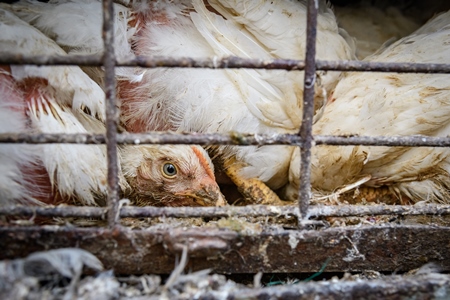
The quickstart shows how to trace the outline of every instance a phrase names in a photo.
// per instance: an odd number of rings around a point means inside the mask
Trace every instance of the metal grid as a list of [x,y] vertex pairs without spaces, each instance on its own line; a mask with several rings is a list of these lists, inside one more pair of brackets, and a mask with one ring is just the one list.
[[[88,233],[95,236],[101,233],[112,238],[124,234],[118,223],[121,217],[154,217],[158,216],[177,217],[206,217],[237,216],[268,216],[283,215],[297,217],[302,230],[310,217],[381,215],[393,214],[398,215],[450,215],[450,205],[398,206],[381,205],[367,206],[320,206],[308,207],[311,194],[310,175],[311,146],[323,144],[330,145],[416,146],[427,146],[446,147],[450,146],[450,138],[440,138],[416,136],[404,137],[322,136],[312,136],[313,105],[315,74],[317,70],[398,72],[450,73],[450,64],[384,63],[362,62],[335,62],[315,60],[315,46],[318,5],[318,0],[308,0],[306,57],[304,61],[275,59],[270,61],[254,59],[249,60],[233,57],[218,59],[202,59],[159,57],[139,57],[124,61],[117,61],[114,56],[113,39],[113,0],[103,0],[103,15],[104,19],[103,34],[105,51],[103,56],[65,56],[59,57],[41,56],[27,57],[13,54],[0,57],[0,64],[73,65],[105,66],[106,118],[106,135],[67,134],[41,134],[37,135],[17,134],[0,134],[0,143],[58,143],[107,144],[108,180],[107,207],[0,207],[0,215],[31,215],[51,217],[106,217],[109,229],[63,229],[54,231],[75,234]],[[181,134],[162,132],[147,134],[116,134],[119,115],[116,107],[114,70],[116,66],[211,68],[257,68],[295,70],[305,70],[303,121],[298,135],[231,135],[187,133]],[[212,144],[229,145],[289,145],[301,147],[301,180],[298,207],[264,207],[258,206],[236,207],[175,208],[165,207],[119,207],[117,148],[117,144],[196,144],[207,145]],[[20,232],[39,233],[41,227],[31,227]],[[3,231],[9,238],[16,232],[14,228],[8,228]],[[149,238],[151,235],[144,235],[144,239]],[[337,270],[344,265],[336,265]],[[447,235],[447,229],[442,233]]]

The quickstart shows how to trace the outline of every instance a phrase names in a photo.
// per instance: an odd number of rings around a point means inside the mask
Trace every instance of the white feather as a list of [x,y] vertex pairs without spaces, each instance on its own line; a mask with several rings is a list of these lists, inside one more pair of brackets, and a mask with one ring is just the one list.
[[[123,100],[123,111],[121,121],[131,130],[148,131],[158,129],[227,133],[231,131],[273,134],[297,132],[301,123],[303,87],[303,71],[275,71],[240,69],[228,70],[169,69],[155,68],[138,74],[132,69],[118,74],[119,81],[128,94]],[[304,2],[284,0],[272,1],[208,1],[223,16],[207,11],[204,1],[157,1],[136,6],[134,12],[123,10],[123,14],[139,20],[134,27],[123,30],[124,19],[116,12],[117,26],[118,41],[119,53],[131,52],[129,33],[136,33],[132,41],[136,54],[154,56],[158,55],[180,57],[221,57],[231,55],[253,58],[283,58],[304,59],[306,43],[306,10]],[[72,16],[68,6],[80,11],[98,5],[97,1],[91,0],[80,2],[59,0],[30,9],[18,9],[20,5],[13,6],[16,13],[51,36],[67,49],[87,53],[97,52],[101,44],[98,40],[90,40],[94,28],[99,28],[100,15],[94,20],[96,10]],[[288,172],[293,156],[293,147],[281,146],[265,146],[261,147],[222,147],[222,153],[225,157],[234,155],[245,164],[241,174],[250,177],[256,177],[266,182],[272,188],[277,189],[288,183]],[[318,28],[317,58],[331,60],[346,60],[354,58],[354,51],[341,34],[331,9],[321,3]],[[87,36],[81,35],[82,40],[72,39],[83,43],[83,47],[71,44],[70,36],[76,33],[63,20],[65,14],[70,23],[91,24],[86,30]],[[331,72],[321,75],[321,83],[316,87],[331,90],[335,85],[340,73]],[[49,16],[58,10],[60,14],[53,20],[47,20]],[[131,83],[135,85],[127,91],[125,86]],[[145,24],[140,23],[140,17],[145,17]]]
[[[37,79],[37,83],[32,89],[27,99],[30,119],[32,125],[38,132],[49,133],[88,133],[84,125],[91,129],[97,127],[97,131],[104,132],[104,127],[94,116],[102,118],[104,114],[103,102],[104,94],[97,84],[93,81],[77,67],[55,67],[11,66],[11,73],[16,81]],[[83,204],[95,205],[94,195],[106,194],[106,164],[105,147],[96,145],[90,146],[58,144],[41,145],[40,158],[49,174],[52,185],[56,187],[63,196],[78,196]],[[12,14],[4,10],[0,10],[0,39],[2,52],[13,51],[24,54],[64,54],[63,50],[52,41],[35,29]],[[86,114],[83,109],[85,105],[93,115]]]
[[[372,136],[409,135],[450,136],[450,82],[447,74],[433,74],[357,73],[348,73],[338,84],[333,94],[333,102],[326,107],[324,115],[314,127],[314,134],[368,135]],[[432,200],[445,201],[449,194],[450,180],[450,151],[446,148],[414,147],[375,147],[361,146],[359,147],[314,147],[314,155],[317,162],[313,167],[312,175],[313,179],[312,184],[319,189],[332,190],[362,174],[371,174],[373,179],[366,184],[374,186],[387,185],[397,192],[410,196],[415,200]],[[368,58],[368,60],[380,62],[450,63],[450,50],[448,41],[450,40],[450,11],[435,18],[411,35],[400,40],[379,53]],[[352,169],[352,176],[342,176],[342,168]],[[363,162],[363,155],[358,160],[356,154],[368,153],[367,161]]]
[[[229,70],[149,69],[144,75],[141,85],[133,91],[133,109],[125,113],[122,120],[127,123],[139,120],[148,125],[146,129],[158,128],[185,131],[214,132],[227,133],[231,131],[263,133],[294,133],[299,129],[302,116],[303,72],[297,72],[238,69]],[[139,52],[144,55],[161,55],[199,57],[222,57],[230,55],[253,58],[284,58],[303,59],[306,45],[306,12],[304,3],[295,1],[208,1],[222,16],[207,10],[203,1],[193,0],[193,12],[188,15],[181,12],[174,16],[161,11],[163,22],[149,21],[141,31],[136,45]],[[221,147],[224,157],[234,155],[247,165],[241,170],[244,176],[259,178],[276,190],[288,182],[288,173],[293,147]],[[353,59],[353,50],[339,33],[333,14],[328,7],[323,7],[319,19],[318,57],[322,59]],[[331,72],[323,76],[321,84],[328,89],[334,87],[339,72]]]
[[[42,151],[42,160],[49,174],[52,185],[57,186],[60,193],[67,197],[75,195],[86,205],[95,205],[95,200],[93,195],[106,195],[107,182],[106,178],[107,174],[106,169],[106,150],[105,146],[91,145],[93,146],[79,145],[56,144],[54,145],[44,145]],[[49,133],[89,133],[68,108],[62,105],[57,105],[55,99],[37,99],[30,104],[30,116],[33,125],[42,132]],[[49,97],[48,93],[45,97]]]
[[[40,152],[40,147],[38,146],[11,144],[0,144],[0,204],[2,206],[13,203],[21,203],[25,204],[34,203],[38,203],[33,198],[29,190],[30,184],[23,175],[22,168],[31,167],[33,162],[39,157],[35,154]],[[25,104],[21,94],[16,89],[13,83],[5,77],[5,74],[0,71],[0,133],[26,133],[30,131],[27,125],[27,120],[25,114]]]
[[[103,54],[104,48],[104,43],[102,37],[103,18],[101,1],[97,0],[83,0],[79,1],[69,0],[56,0],[45,3],[35,0],[22,0],[7,7],[23,20],[29,23],[38,29],[48,37],[52,39],[69,54]],[[135,57],[131,48],[131,38],[136,32],[134,28],[128,26],[128,23],[132,18],[130,9],[120,4],[114,3],[114,48],[115,54],[118,59],[129,59]],[[120,67],[115,69],[118,76],[139,77],[141,72],[133,69]],[[102,81],[102,73],[92,68],[86,68],[98,81]]]
[[[37,77],[46,78],[52,86],[58,87],[62,94],[58,96],[59,101],[74,108],[74,109],[88,107],[92,116],[105,121],[104,102],[104,94],[101,88],[94,82],[78,67],[69,67],[65,66],[55,67],[19,66],[14,66],[12,70],[14,77],[18,80],[28,77]],[[0,38],[1,42],[0,49],[0,53],[5,52],[32,55],[67,55],[59,46],[36,29],[32,27],[9,12],[5,10],[0,10]]]

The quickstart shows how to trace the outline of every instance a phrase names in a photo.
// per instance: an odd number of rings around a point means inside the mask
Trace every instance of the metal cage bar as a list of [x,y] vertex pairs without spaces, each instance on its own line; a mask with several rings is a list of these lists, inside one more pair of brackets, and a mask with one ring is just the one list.
[[312,129],[314,110],[315,83],[316,79],[316,68],[315,64],[316,44],[317,27],[318,5],[319,7],[318,0],[307,0],[307,24],[305,62],[304,84],[303,103],[303,109],[302,122],[299,134],[303,142],[303,145],[300,149],[301,156],[300,161],[300,175],[299,198],[299,208],[302,219],[307,219],[308,213],[309,203],[311,196],[311,149],[313,142]]
[[[188,57],[180,58],[153,56],[155,57],[137,56],[130,59],[122,59],[118,60],[114,58],[116,67],[140,67],[147,68],[166,67],[189,68],[207,68],[211,69],[234,68],[247,68],[277,70],[305,70],[305,60],[281,59],[251,59],[231,56],[222,58],[194,58]],[[364,72],[368,71],[379,72],[424,73],[440,73],[446,74],[450,73],[450,64],[406,63],[380,62],[358,61],[335,61],[315,60],[316,70],[333,71],[341,71]],[[19,65],[23,64],[38,65],[67,65],[90,66],[103,66],[102,57],[97,55],[72,55],[68,56],[54,55],[35,55],[3,54],[0,58],[0,64],[14,64]]]
[[[139,145],[140,144],[181,144],[220,145],[238,145],[242,146],[255,145],[282,145],[303,146],[303,140],[298,134],[276,134],[272,135],[262,134],[247,134],[243,133],[217,134],[185,133],[163,132],[150,132],[152,133],[135,134],[129,133],[116,135],[117,140],[117,144]],[[314,145],[330,145],[334,146],[349,145],[417,147],[450,147],[450,137],[410,136],[340,136],[314,135],[313,138]],[[51,144],[56,143],[79,144],[106,144],[106,138],[104,134],[60,134],[42,133],[38,134],[10,133],[2,133],[0,136],[0,143],[19,143],[40,144],[44,143]]]
[[[311,147],[318,145],[344,145],[450,147],[450,137],[404,136],[312,136],[312,103],[316,70],[343,71],[361,71],[450,74],[450,64],[392,63],[349,61],[316,61],[314,55],[318,0],[308,0],[307,50],[305,60],[275,59],[271,60],[247,59],[237,57],[205,58],[138,57],[118,61],[114,54],[113,39],[112,0],[103,0],[104,23],[103,32],[105,50],[103,55],[37,56],[1,55],[0,63],[11,64],[103,66],[105,70],[105,82],[107,125],[106,134],[0,134],[0,143],[49,143],[106,144],[108,156],[108,195],[106,207],[26,207],[22,206],[0,207],[0,216],[63,217],[95,218],[107,220],[108,229],[97,223],[95,227],[84,228],[69,226],[17,226],[1,227],[0,236],[6,246],[1,258],[10,258],[45,248],[75,245],[99,256],[106,266],[124,274],[144,272],[168,273],[172,271],[175,258],[179,253],[181,243],[189,244],[190,269],[212,268],[216,272],[232,273],[259,272],[309,272],[320,267],[330,256],[334,259],[327,267],[327,271],[360,271],[368,268],[384,271],[410,270],[420,266],[428,259],[440,262],[444,270],[449,270],[449,227],[434,225],[404,225],[336,227],[320,230],[299,231],[309,226],[291,227],[273,230],[269,228],[250,234],[225,229],[156,227],[130,230],[116,226],[122,218],[179,218],[200,217],[211,218],[260,217],[279,217],[307,224],[307,219],[333,217],[392,215],[405,216],[426,215],[439,218],[450,214],[450,205],[433,204],[416,206],[378,205],[361,206],[355,205],[326,206],[320,205],[309,206],[310,194],[310,169]],[[235,133],[225,134],[211,134],[156,132],[141,134],[117,134],[119,116],[116,107],[114,69],[118,66],[197,68],[248,68],[305,71],[304,118],[299,134],[272,135]],[[187,144],[191,143],[205,145],[290,145],[301,148],[301,184],[299,205],[282,207],[253,205],[240,207],[119,207],[117,144]],[[240,297],[305,295],[304,289],[295,290],[295,286],[261,291],[250,290]],[[436,284],[431,277],[410,285],[408,280],[399,279],[407,291],[425,285]],[[343,295],[339,289],[346,286],[327,281],[330,287],[325,293]],[[312,282],[305,292],[313,294],[321,293],[321,287]],[[364,283],[353,285],[353,290],[367,291]],[[327,221],[313,221],[309,224],[324,226]]]
[[103,20],[102,37],[104,41],[104,52],[103,63],[105,70],[105,91],[106,101],[105,105],[106,117],[106,136],[107,158],[107,175],[108,187],[107,198],[108,214],[107,216],[109,228],[113,227],[117,222],[118,211],[119,193],[118,165],[117,146],[117,131],[119,114],[117,110],[116,103],[115,72],[114,35],[113,27],[114,21],[113,0],[102,0],[103,14]]
[[[311,136],[310,128],[305,130],[307,138],[313,138],[305,143],[305,137],[301,135],[283,135],[229,134],[200,134],[194,133],[178,134],[163,132],[147,134],[117,134],[118,113],[115,106],[115,89],[114,66],[167,67],[196,68],[253,68],[299,70],[305,70],[305,102],[314,88],[307,88],[314,83],[315,70],[350,71],[403,72],[422,73],[450,73],[450,64],[392,63],[349,61],[325,61],[315,60],[311,47],[315,46],[314,34],[317,14],[317,1],[308,0],[308,8],[315,16],[308,15],[308,47],[306,61],[283,59],[266,60],[254,59],[245,59],[237,57],[196,59],[190,58],[152,57],[138,57],[127,60],[117,61],[114,55],[112,25],[112,1],[104,1],[104,37],[105,52],[103,56],[93,55],[83,56],[79,55],[61,56],[28,56],[13,54],[0,56],[0,63],[15,64],[60,65],[85,65],[104,66],[106,75],[107,121],[107,135],[85,134],[0,134],[0,143],[58,143],[107,144],[109,173],[108,178],[108,224],[112,226],[117,223],[116,216],[130,216],[125,212],[131,208],[125,208],[119,213],[117,209],[118,194],[117,161],[117,144],[185,144],[192,143],[206,145],[212,144],[229,145],[276,145],[280,144],[298,146],[305,150],[313,145],[346,145],[446,147],[450,146],[450,137],[401,136],[381,136],[377,137],[357,136]],[[77,213],[82,208],[70,207],[42,209],[33,210],[37,214],[50,211],[63,213],[67,210],[69,215],[76,211],[75,215],[89,216],[94,210],[96,215],[103,215],[103,208],[86,208],[86,213]],[[160,208],[136,208],[141,216],[155,216],[160,212]],[[334,208],[339,216],[351,216],[353,211],[366,211],[366,208],[351,210]],[[17,211],[6,208],[0,209],[0,214],[12,215],[20,211],[29,214],[28,210],[18,207]],[[367,208],[369,214],[385,210],[386,205],[376,205]],[[184,216],[185,208],[173,208],[175,216]],[[308,183],[302,189],[304,195],[308,193]],[[311,208],[310,215],[314,215],[315,208]],[[303,207],[308,207],[307,201],[303,202]],[[263,215],[266,211],[263,207],[260,211]],[[210,211],[206,208],[205,215]],[[301,174],[307,174],[302,170]]]
[[[292,216],[297,217],[300,209],[296,206],[282,206],[278,207],[272,206],[248,205],[248,206],[228,208],[224,207],[126,207],[120,208],[120,217],[146,218],[150,218],[162,216],[167,217],[185,218],[194,217],[228,217],[231,215],[235,217],[283,216],[288,217]],[[418,206],[404,205],[373,205],[369,206],[347,205],[332,206],[320,205],[315,205],[309,208],[308,213],[309,217],[338,217],[388,215],[425,215],[442,216],[450,214],[450,205],[427,204]],[[104,218],[107,212],[107,208],[95,207],[81,207],[75,206],[63,207],[59,206],[55,207],[40,207],[18,206],[12,206],[10,207],[0,207],[0,215],[13,216],[32,216],[55,217],[72,217],[95,218]]]

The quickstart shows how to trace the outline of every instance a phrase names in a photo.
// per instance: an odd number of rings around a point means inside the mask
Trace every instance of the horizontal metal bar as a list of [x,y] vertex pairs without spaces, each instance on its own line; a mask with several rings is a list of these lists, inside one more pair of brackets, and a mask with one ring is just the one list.
[[396,63],[388,62],[353,61],[330,61],[316,60],[316,70],[343,71],[356,71],[360,72],[364,71],[381,72],[417,73],[450,73],[450,64],[424,63],[412,63],[394,62]]
[[[143,134],[117,134],[117,144],[124,144],[136,145],[145,144],[198,144],[207,145],[211,144],[228,145],[259,145],[268,144],[297,145],[302,144],[297,135],[266,135],[244,134],[233,133],[227,134],[212,134],[190,133],[156,132]],[[49,134],[1,133],[0,136],[0,143],[25,143],[34,144],[49,143],[92,144],[105,144],[105,136],[102,134]]]
[[[209,145],[213,144],[222,145],[282,145],[303,146],[301,138],[294,134],[249,134],[245,133],[215,134],[187,133],[161,132],[152,132],[141,134],[117,134],[117,144],[124,144],[134,145],[147,144],[192,144]],[[450,147],[450,137],[408,136],[339,136],[317,135],[314,138],[314,145],[355,145],[378,146],[403,146],[426,147]],[[105,136],[102,134],[52,134],[0,133],[0,143],[18,143],[41,144],[45,143],[50,144],[56,143],[79,144],[105,144]]]
[[[250,206],[234,207],[235,206],[222,207],[136,207],[132,206],[128,207],[122,207],[120,211],[120,217],[178,217],[182,218],[193,217],[232,217],[284,216],[298,216],[299,208],[293,205],[278,206],[248,205]],[[403,206],[391,205],[339,205],[337,206],[311,205],[308,215],[311,217],[340,217],[357,216],[380,215],[446,215],[450,214],[450,205],[425,204],[427,205],[407,205]],[[60,206],[54,207],[4,206],[0,208],[0,215],[11,216],[29,216],[60,217],[81,217],[104,218],[106,208],[98,207]]]
[[17,53],[1,53],[0,58],[0,64],[23,65],[31,65],[46,66],[51,65],[58,66],[65,65],[92,66],[103,66],[103,57],[100,55],[28,55]]
[[450,137],[434,137],[418,135],[406,136],[342,136],[320,135],[315,135],[314,140],[316,145],[355,145],[378,146],[403,146],[426,147],[446,147],[450,146]]
[[[426,274],[404,276],[397,275],[391,276],[384,276],[378,279],[372,280],[332,280],[280,285],[258,289],[250,288],[244,290],[232,291],[227,295],[228,299],[240,300],[247,299],[325,299],[333,300],[338,299],[382,299],[389,300],[430,299],[443,299],[450,296],[450,275],[446,274],[441,274],[432,273]],[[210,292],[203,299],[221,299],[220,296],[214,298],[214,293]]]
[[73,206],[69,206],[65,205],[61,206],[48,206],[44,207],[24,206],[19,205],[17,206],[6,206],[0,207],[0,215],[11,216],[29,216],[52,217],[77,217],[96,218],[100,218],[104,219],[106,215],[107,209],[106,207]]
[[[305,66],[304,60],[282,59],[249,59],[231,56],[220,58],[216,57],[212,58],[200,58],[159,56],[149,57],[138,56],[131,59],[124,59],[116,60],[116,66],[133,67],[138,66],[148,68],[168,67],[191,68],[208,68],[212,69],[231,68],[277,69],[290,70],[303,70]],[[343,71],[360,71],[393,72],[424,73],[450,73],[450,64],[403,63],[372,62],[364,61],[330,61],[316,60],[316,70]],[[32,55],[27,55],[8,53],[2,53],[0,57],[0,64],[14,64],[19,65],[23,64],[44,65],[68,65],[91,66],[102,66],[103,63],[101,55],[68,55],[64,56]]]

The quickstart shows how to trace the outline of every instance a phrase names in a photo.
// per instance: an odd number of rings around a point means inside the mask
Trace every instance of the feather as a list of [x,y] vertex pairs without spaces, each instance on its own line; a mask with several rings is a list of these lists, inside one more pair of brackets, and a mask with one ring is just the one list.
[[[303,72],[297,72],[238,69],[231,70],[149,69],[144,74],[141,82],[129,87],[128,98],[123,100],[133,109],[123,111],[122,118],[128,128],[148,129],[153,128],[186,131],[227,133],[231,131],[273,134],[297,132],[301,122],[303,87]],[[306,12],[304,2],[287,1],[207,1],[216,12],[209,10],[203,1],[193,1],[190,14],[182,13],[181,7],[175,16],[166,13],[164,9],[152,8],[163,22],[149,18],[140,30],[136,43],[136,51],[143,55],[170,55],[176,57],[222,57],[230,55],[253,58],[282,58],[303,59],[305,50]],[[220,156],[226,160],[233,156],[242,163],[241,174],[247,178],[256,178],[266,182],[273,190],[289,184],[288,173],[294,148],[285,146],[239,147],[226,146],[220,148]],[[332,12],[328,6],[323,6],[319,20],[318,56],[322,59],[354,59],[354,50],[340,33]],[[317,86],[318,90],[334,88],[340,72],[321,74],[321,84]],[[176,6],[181,4],[174,3],[169,5]]]
[[[450,132],[450,109],[450,87],[447,74],[434,74],[348,73],[337,85],[331,100],[319,122],[313,128],[314,134],[364,135],[373,136],[385,135],[389,136],[398,135],[448,136]],[[447,201],[450,180],[449,169],[450,151],[446,148],[422,147],[413,148],[407,147],[374,147],[366,146],[344,147],[321,147],[314,148],[313,155],[319,163],[313,165],[312,183],[315,188],[331,191],[343,184],[349,184],[358,176],[369,174],[373,178],[365,185],[377,187],[385,185],[397,193],[408,196],[414,201]],[[379,62],[399,62],[450,63],[450,55],[448,43],[450,35],[450,11],[436,17],[412,34],[399,40],[379,53],[373,55],[367,60]],[[367,153],[367,158],[362,164],[355,153]],[[341,168],[351,170],[348,176],[342,176]]]
[[[27,179],[22,171],[25,167],[29,169],[33,167],[33,162],[39,157],[35,154],[40,152],[36,146],[23,145],[1,144],[0,147],[0,205],[5,205],[9,203],[14,202],[25,204],[37,204],[38,202],[29,191],[31,183]],[[25,114],[26,104],[14,81],[5,70],[0,69],[0,133],[6,133],[15,131],[24,133],[30,130],[28,122]]]
[[[99,86],[77,67],[47,67],[25,66],[11,66],[11,74],[15,81],[22,85],[31,123],[38,132],[47,133],[87,133],[88,131],[81,121],[89,127],[103,127],[98,124],[104,117],[104,94]],[[60,145],[43,145],[40,157],[50,177],[50,181],[53,186],[57,186],[60,193],[65,196],[75,195],[81,199],[84,204],[95,205],[94,194],[106,194],[106,150],[104,146]],[[64,51],[51,40],[37,30],[7,11],[0,9],[0,25],[2,29],[0,35],[1,45],[1,52],[13,51],[24,54],[54,54],[65,55]],[[83,118],[76,118],[75,115],[87,115]]]
[[[119,148],[120,157],[119,184],[124,193],[131,196],[133,201],[141,205],[167,205],[171,206],[194,205],[226,205],[215,179],[212,162],[206,152],[197,146],[165,146],[151,145],[149,146],[123,146]],[[105,133],[104,114],[104,91],[78,67],[58,67],[10,66],[10,73],[5,71],[23,94],[23,101],[26,105],[25,111],[32,127],[36,132],[51,133]],[[38,160],[44,165],[49,177],[49,183],[66,202],[70,200],[82,205],[103,205],[107,187],[106,150],[105,145],[77,145],[53,144],[43,145]],[[0,10],[0,28],[5,29],[0,33],[1,53],[12,52],[13,47],[22,54],[67,54],[55,42],[30,25],[6,10]],[[8,181],[7,189],[13,191],[15,187],[11,182],[18,179],[14,177]],[[11,34],[4,32],[15,28],[14,40]],[[20,169],[13,175],[20,178]]]

